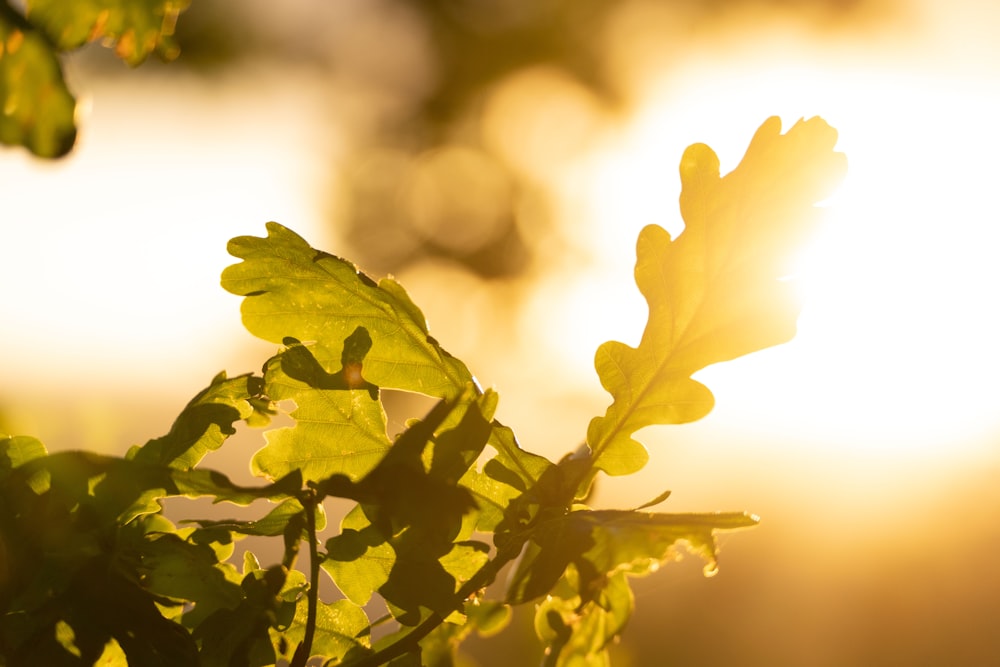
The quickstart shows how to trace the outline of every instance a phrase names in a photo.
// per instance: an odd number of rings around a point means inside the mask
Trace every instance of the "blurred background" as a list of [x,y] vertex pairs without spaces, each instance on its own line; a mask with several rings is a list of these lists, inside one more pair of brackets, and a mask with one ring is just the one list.
[[[195,0],[178,22],[179,60],[129,70],[98,46],[73,54],[65,65],[71,86],[82,99],[78,145],[67,159],[45,163],[16,148],[0,151],[0,430],[38,436],[52,449],[83,447],[117,453],[166,431],[183,405],[223,367],[231,374],[257,370],[274,349],[241,329],[238,299],[217,286],[229,237],[264,234],[264,222],[274,219],[375,275],[395,274],[428,317],[433,334],[502,397],[498,417],[516,429],[523,446],[555,459],[581,442],[589,419],[609,404],[592,368],[593,351],[603,340],[639,341],[646,308],[632,281],[635,237],[650,222],[680,232],[678,162],[685,146],[703,141],[719,152],[724,173],[734,167],[763,119],[822,116],[839,130],[849,176],[829,203],[823,229],[803,251],[799,262],[806,307],[794,342],[698,374],[718,398],[715,411],[699,423],[644,431],[652,462],[640,474],[600,485],[595,505],[630,508],[672,488],[662,511],[748,510],[763,517],[759,528],[723,537],[720,574],[707,580],[692,556],[635,583],[638,611],[613,656],[616,667],[690,666],[1000,665],[1000,389],[997,161],[1000,144],[1000,8],[990,0],[338,0]],[[528,612],[496,639],[468,643],[469,665],[538,664]],[[220,464],[247,480],[246,458],[261,443],[248,433]]]

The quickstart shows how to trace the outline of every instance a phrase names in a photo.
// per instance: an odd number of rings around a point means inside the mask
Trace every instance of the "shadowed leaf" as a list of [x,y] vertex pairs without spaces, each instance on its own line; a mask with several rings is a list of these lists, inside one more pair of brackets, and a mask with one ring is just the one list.
[[294,426],[272,430],[266,433],[267,445],[256,453],[252,460],[254,474],[274,479],[299,469],[306,480],[318,480],[337,474],[356,480],[375,467],[392,445],[386,435],[385,416],[376,388],[363,380],[359,367],[355,379],[346,378],[348,365],[362,366],[361,360],[349,360],[360,328],[341,342],[345,351],[338,356],[349,361],[336,373],[328,373],[314,357],[313,350],[288,339],[290,347],[269,361],[265,369],[265,378],[268,395],[274,401],[293,400],[296,406],[290,414],[297,422]]
[[257,425],[266,420],[270,410],[262,397],[263,383],[262,378],[247,374],[228,379],[224,372],[217,375],[208,387],[191,400],[175,421],[167,435],[151,440],[141,447],[132,448],[127,457],[141,463],[155,463],[183,469],[190,469],[199,463],[208,452],[216,450],[235,432],[234,423],[241,420],[249,420]]

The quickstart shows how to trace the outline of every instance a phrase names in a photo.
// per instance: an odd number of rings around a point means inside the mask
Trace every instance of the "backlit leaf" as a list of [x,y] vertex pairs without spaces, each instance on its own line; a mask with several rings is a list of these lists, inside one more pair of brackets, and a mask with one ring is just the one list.
[[511,578],[507,601],[517,604],[539,598],[549,592],[572,563],[579,575],[578,589],[585,603],[591,599],[606,577],[618,572],[642,575],[654,570],[668,557],[672,548],[681,540],[707,560],[706,573],[716,568],[715,531],[750,527],[757,524],[757,517],[744,513],[670,514],[615,510],[579,510],[542,522]]
[[782,136],[780,119],[772,117],[759,128],[739,166],[721,179],[718,158],[709,147],[699,143],[686,149],[681,162],[681,209],[686,229],[675,239],[655,224],[642,229],[637,244],[636,282],[649,305],[649,320],[637,349],[611,340],[598,349],[594,362],[602,383],[615,399],[604,416],[593,418],[586,434],[597,467],[614,476],[633,473],[645,465],[649,454],[631,435],[648,425],[682,423],[702,418],[714,406],[711,392],[690,375],[707,366],[788,341],[794,334],[799,305],[792,282],[788,280],[790,255],[804,237],[814,230],[818,215],[814,204],[829,195],[846,170],[845,156],[832,150],[838,134],[820,118],[800,121]]
[[[142,545],[143,586],[153,594],[195,603],[184,615],[184,624],[191,626],[196,625],[219,608],[235,608],[243,598],[238,581],[233,582],[218,566],[214,551],[209,546],[196,544],[180,539],[176,534],[151,535]],[[229,566],[230,571],[235,575],[235,569]]]
[[268,237],[238,237],[229,242],[229,253],[245,261],[227,268],[222,275],[222,286],[230,292],[245,297],[242,306],[243,322],[250,333],[279,344],[287,337],[314,343],[310,348],[317,359],[328,371],[336,371],[345,340],[359,327],[366,328],[373,345],[364,362],[364,378],[376,386],[417,392],[448,399],[462,393],[472,377],[465,365],[450,355],[429,335],[425,318],[400,285],[391,278],[385,278],[377,283],[345,260],[311,248],[302,238],[279,224],[267,223]]
[[[222,529],[243,535],[260,536],[277,536],[283,534],[291,518],[302,514],[304,508],[297,498],[289,498],[276,506],[264,517],[254,520],[198,520],[197,523],[204,529]],[[326,515],[319,506],[316,513],[316,530],[323,530],[326,525]]]
[[[481,471],[471,466],[460,482],[473,493],[480,511],[477,528],[486,532],[510,530],[531,518],[530,505],[539,503],[539,499],[528,496],[529,490],[534,488],[545,473],[553,464],[545,457],[522,450],[512,430],[495,420],[491,423],[493,427],[488,443],[497,453],[485,462]],[[497,528],[506,519],[503,529]]]
[[347,598],[359,606],[367,604],[371,597],[388,579],[396,559],[395,552],[387,541],[387,537],[370,523],[361,506],[357,505],[341,521],[341,533],[327,540],[326,547],[328,556],[321,564]]
[[192,635],[199,645],[200,663],[202,667],[231,667],[235,665],[258,667],[275,664],[275,652],[269,631],[273,624],[283,621],[290,623],[294,614],[294,603],[281,600],[280,593],[285,586],[287,572],[282,567],[273,567],[266,570],[253,570],[244,576],[241,585],[245,596],[235,608],[219,608],[194,629]]
[[217,375],[208,387],[191,400],[175,421],[168,434],[150,441],[141,447],[132,448],[127,457],[139,462],[160,464],[183,469],[189,469],[197,465],[208,452],[218,449],[228,437],[235,433],[234,422],[253,419],[258,423],[267,418],[267,406],[261,397],[263,382],[259,376],[243,375],[228,379],[224,372]]
[[536,607],[535,626],[536,632],[549,653],[555,654],[556,658],[546,663],[561,667],[597,667],[611,665],[607,647],[620,635],[633,611],[634,601],[631,589],[624,573],[618,573],[608,578],[597,598],[584,604],[578,595],[565,598],[555,595],[549,596]]
[[[755,526],[759,520],[754,515],[740,512],[694,513],[657,513],[615,510],[597,510],[573,513],[577,520],[590,526],[594,544],[582,556],[592,566],[596,577],[601,577],[616,571],[623,571],[637,575],[645,574],[653,570],[668,557],[670,550],[682,540],[691,549],[706,559],[706,572],[713,572],[717,566],[716,557],[715,533],[720,530],[733,530]],[[586,573],[581,572],[582,585],[587,586]]]
[[99,40],[114,48],[115,54],[132,66],[137,66],[153,53],[168,61],[178,56],[178,49],[172,38],[175,23],[179,13],[188,7],[190,0],[74,0],[70,2],[63,0],[26,0],[26,14],[28,19],[45,30],[51,40],[62,50],[72,50],[88,42]]
[[0,434],[0,477],[4,477],[12,470],[32,460],[43,457],[47,454],[45,447],[38,439],[28,436],[11,436]]
[[[270,360],[265,369],[266,391],[273,401],[293,400],[296,407],[290,414],[297,422],[292,426],[266,432],[267,445],[254,455],[252,465],[255,474],[275,479],[299,469],[306,480],[319,480],[338,473],[357,480],[375,467],[392,445],[386,434],[385,415],[375,389],[360,378],[360,370],[354,387],[348,384],[345,371],[350,364],[340,364],[336,373],[329,373],[321,367],[313,354],[315,349],[289,339],[290,347]],[[345,359],[358,330],[341,340],[337,356]]]
[[[490,424],[483,418],[476,401],[458,404],[440,401],[423,420],[412,423],[376,467],[357,484],[338,476],[317,484],[319,492],[357,499],[361,504],[345,518],[342,533],[327,542],[328,557],[324,565],[351,600],[364,605],[376,585],[396,619],[409,626],[415,623],[425,608],[446,616],[453,611],[455,593],[486,561],[487,545],[465,540],[475,522],[462,520],[476,506],[469,491],[456,484],[480,454],[491,432]],[[459,423],[435,433],[460,407],[465,408]],[[391,547],[391,558],[384,547]]]
[[44,35],[28,23],[5,2],[0,4],[0,142],[10,145],[22,145],[39,157],[58,157],[67,153],[73,146],[76,136],[74,117],[76,102],[66,86],[57,56]]
[[[311,654],[315,656],[321,656],[326,660],[338,660],[352,650],[369,646],[368,638],[360,639],[369,624],[368,617],[361,608],[348,600],[338,600],[330,604],[320,602],[317,609],[316,627]],[[304,637],[307,618],[307,599],[303,595],[298,602],[292,625],[283,633],[289,650],[284,657],[290,659],[295,649]]]

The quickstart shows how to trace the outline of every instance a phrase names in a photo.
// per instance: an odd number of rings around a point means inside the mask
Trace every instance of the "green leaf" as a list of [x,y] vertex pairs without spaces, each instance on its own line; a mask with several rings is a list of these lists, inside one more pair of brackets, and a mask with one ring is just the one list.
[[152,534],[140,545],[144,587],[155,595],[193,603],[193,607],[184,613],[183,620],[185,625],[192,627],[197,625],[209,615],[220,608],[235,608],[243,597],[234,568],[227,566],[230,576],[218,563],[215,552],[208,546],[196,544],[183,540],[176,534]]
[[39,157],[53,158],[66,155],[75,143],[76,135],[74,116],[76,103],[65,82],[59,61],[47,38],[3,2],[0,6],[0,142],[10,145],[22,145]]
[[510,579],[506,601],[511,604],[523,604],[547,595],[561,578],[570,564],[581,559],[583,554],[595,544],[592,527],[574,517],[579,511],[566,516],[562,516],[540,523],[532,540],[528,544]]
[[480,470],[470,466],[461,480],[461,484],[472,492],[480,511],[477,527],[484,532],[509,532],[529,521],[533,515],[531,507],[540,501],[530,493],[553,464],[547,458],[522,450],[512,430],[494,419],[488,445],[496,451],[496,455],[488,459]]
[[401,389],[444,398],[457,397],[473,379],[465,365],[450,355],[429,335],[425,318],[400,285],[390,278],[375,282],[347,261],[312,248],[300,237],[278,223],[267,223],[268,237],[238,237],[229,242],[229,253],[245,261],[227,268],[222,275],[223,288],[245,298],[242,305],[243,323],[252,334],[278,344],[288,337],[315,343],[310,347],[318,361],[329,370],[340,357],[344,340],[359,327],[364,327],[370,335],[373,345],[364,362],[364,378],[378,387]]
[[158,501],[165,497],[183,495],[189,497],[213,496],[215,500],[247,505],[258,499],[282,500],[302,489],[302,479],[299,471],[293,471],[273,484],[260,487],[246,487],[234,484],[224,474],[206,469],[189,470],[78,451],[64,451],[29,460],[16,469],[16,477],[30,486],[38,494],[48,493],[61,499],[66,507],[85,506],[92,510],[104,526],[124,525],[142,515],[160,511]]
[[715,531],[754,526],[757,517],[740,513],[689,514],[661,514],[614,510],[580,510],[542,524],[515,571],[508,596],[511,602],[518,604],[543,597],[537,608],[535,620],[536,632],[555,659],[545,663],[561,667],[608,664],[607,646],[622,632],[633,610],[633,598],[626,576],[642,576],[654,571],[669,558],[677,543],[683,542],[706,559],[705,574],[712,574],[717,570]]
[[44,446],[38,439],[28,436],[9,436],[0,434],[0,479],[4,478],[14,469],[30,461],[48,455]]
[[609,578],[595,600],[583,604],[579,596],[564,598],[557,595],[549,596],[537,606],[535,616],[535,632],[546,647],[546,654],[557,656],[554,661],[550,659],[544,664],[559,667],[593,667],[611,665],[607,648],[622,632],[634,609],[634,598],[624,573],[617,573]]
[[357,480],[375,467],[391,446],[386,432],[384,411],[374,388],[361,379],[359,369],[356,378],[348,383],[351,365],[360,366],[358,341],[368,333],[360,327],[341,342],[342,350],[337,352],[343,363],[335,374],[323,369],[314,355],[315,346],[308,348],[295,341],[283,352],[269,360],[265,369],[266,391],[273,401],[293,400],[296,407],[289,415],[297,421],[294,425],[266,432],[267,445],[257,452],[252,459],[252,468],[256,475],[274,479],[299,469],[306,480],[319,480],[338,473]]
[[846,171],[845,156],[832,150],[838,134],[819,117],[798,122],[783,136],[779,118],[771,118],[756,132],[744,158],[734,171],[720,179],[718,157],[703,143],[687,148],[681,162],[681,209],[686,228],[674,241],[664,229],[651,224],[641,231],[637,245],[636,282],[649,305],[649,320],[637,349],[612,340],[599,347],[594,361],[601,383],[615,398],[604,416],[592,419],[587,435],[595,466],[614,476],[632,473],[644,466],[649,456],[644,447],[630,436],[637,430],[648,425],[682,423],[702,418],[714,406],[711,391],[690,376],[704,367],[787,341],[793,337],[799,308],[792,282],[788,280],[790,255],[802,238],[812,232],[818,217],[814,204],[828,195]]
[[[320,602],[317,609],[316,628],[311,651],[311,656],[321,656],[326,660],[341,660],[349,651],[369,648],[370,644],[364,632],[369,627],[369,619],[361,607],[347,600],[338,600],[330,604]],[[292,625],[283,633],[288,649],[284,657],[290,660],[296,646],[303,640],[307,618],[307,599],[303,595],[298,602]]]
[[132,448],[127,457],[141,463],[155,463],[183,469],[192,469],[211,451],[217,450],[235,432],[234,423],[241,420],[251,420],[258,424],[266,420],[270,410],[262,397],[263,387],[263,378],[247,374],[228,379],[223,371],[213,379],[210,385],[191,400],[175,421],[168,434],[150,441],[141,447]]
[[274,626],[283,623],[290,623],[294,613],[294,603],[285,601],[279,596],[285,586],[288,572],[283,568],[279,566],[261,570],[252,570],[245,575],[241,583],[245,598],[234,608],[219,608],[195,628],[192,635],[199,645],[200,666],[205,667],[230,667],[237,665],[252,667],[262,667],[275,664],[275,652],[270,633]]
[[[456,590],[485,563],[486,544],[462,541],[474,523],[462,520],[476,506],[469,491],[456,484],[480,454],[492,430],[480,412],[478,402],[456,404],[442,401],[423,420],[411,424],[376,468],[356,485],[339,475],[317,484],[319,493],[353,498],[363,503],[345,518],[342,533],[327,542],[328,556],[324,566],[348,597],[359,604],[364,604],[376,586],[396,619],[410,626],[420,618],[422,609],[430,609],[446,617],[454,610]],[[435,435],[435,431],[450,418],[459,406],[465,409],[459,422]],[[391,559],[384,545],[391,547]]]
[[[266,515],[260,519],[254,520],[198,520],[197,523],[204,529],[222,529],[244,535],[257,536],[277,536],[283,534],[291,519],[303,513],[303,506],[297,498],[289,498],[274,508]],[[326,516],[319,505],[316,517],[316,530],[323,530],[326,526]]]
[[[732,530],[753,527],[758,523],[758,518],[751,514],[739,512],[695,513],[656,513],[615,510],[573,512],[570,517],[590,528],[594,541],[593,546],[582,555],[592,567],[596,578],[621,570],[638,576],[653,571],[665,560],[676,543],[683,540],[691,550],[706,558],[706,572],[710,573],[717,569],[715,535],[718,530]],[[586,572],[581,572],[582,585],[587,585]]]
[[416,535],[440,546],[447,544],[460,532],[464,515],[475,508],[475,502],[468,490],[457,485],[458,479],[475,460],[490,434],[490,426],[482,417],[476,403],[464,404],[464,414],[458,425],[435,436],[435,430],[447,420],[458,404],[440,401],[423,420],[413,422],[397,440],[376,467],[356,484],[340,473],[317,483],[315,488],[322,494],[355,499],[365,505],[366,513],[385,535],[396,535],[407,529],[407,539],[414,539]]
[[[129,660],[130,665],[165,665],[198,664],[196,647],[189,634],[179,625],[163,617],[156,605],[159,600],[121,570],[106,556],[99,556],[87,562],[74,572],[69,586],[50,600],[49,606],[55,613],[33,615],[36,621],[40,621],[33,632],[16,636],[11,664],[92,664],[99,658],[108,642],[114,637]],[[77,662],[67,662],[57,656],[66,654],[67,644],[73,646],[82,660]],[[60,620],[65,623],[61,643],[55,634]],[[5,639],[15,639],[8,635]]]
[[361,505],[357,505],[341,520],[341,533],[329,539],[326,544],[327,556],[321,565],[348,599],[360,606],[366,605],[373,594],[388,580],[396,559],[395,551],[387,541],[387,537],[371,524],[365,515]]
[[62,0],[26,0],[26,14],[28,19],[43,29],[60,50],[72,50],[88,42],[100,40],[107,46],[113,47],[116,54],[131,66],[138,66],[153,52],[165,60],[172,60],[180,52],[172,37],[175,23],[180,12],[188,7],[190,0],[76,0],[69,2]]
[[676,543],[683,541],[707,560],[706,572],[712,572],[716,567],[715,531],[756,526],[757,517],[744,513],[686,513],[674,514],[639,512],[632,510],[579,510],[541,522],[512,577],[507,600],[515,605],[545,596],[563,575],[569,565],[573,564],[579,573],[579,591],[585,603],[599,590],[605,578],[620,571],[639,576],[653,571],[667,558]]

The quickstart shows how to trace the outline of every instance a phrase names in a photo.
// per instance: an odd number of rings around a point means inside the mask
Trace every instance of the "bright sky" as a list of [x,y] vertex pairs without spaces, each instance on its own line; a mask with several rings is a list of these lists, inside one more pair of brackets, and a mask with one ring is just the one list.
[[301,93],[290,94],[301,81],[284,73],[258,72],[257,85],[277,90],[265,100],[256,100],[256,89],[228,87],[225,82],[135,77],[120,87],[90,83],[78,146],[66,160],[51,164],[33,160],[19,150],[0,153],[5,259],[0,268],[0,307],[5,317],[0,333],[0,371],[10,392],[11,386],[50,387],[54,381],[76,387],[97,383],[125,386],[202,377],[213,372],[205,360],[233,361],[233,341],[248,341],[239,324],[239,301],[218,288],[220,271],[233,260],[225,251],[227,240],[239,234],[262,234],[265,222],[278,217],[318,239],[324,238],[316,204],[323,144],[318,105],[300,105]]

